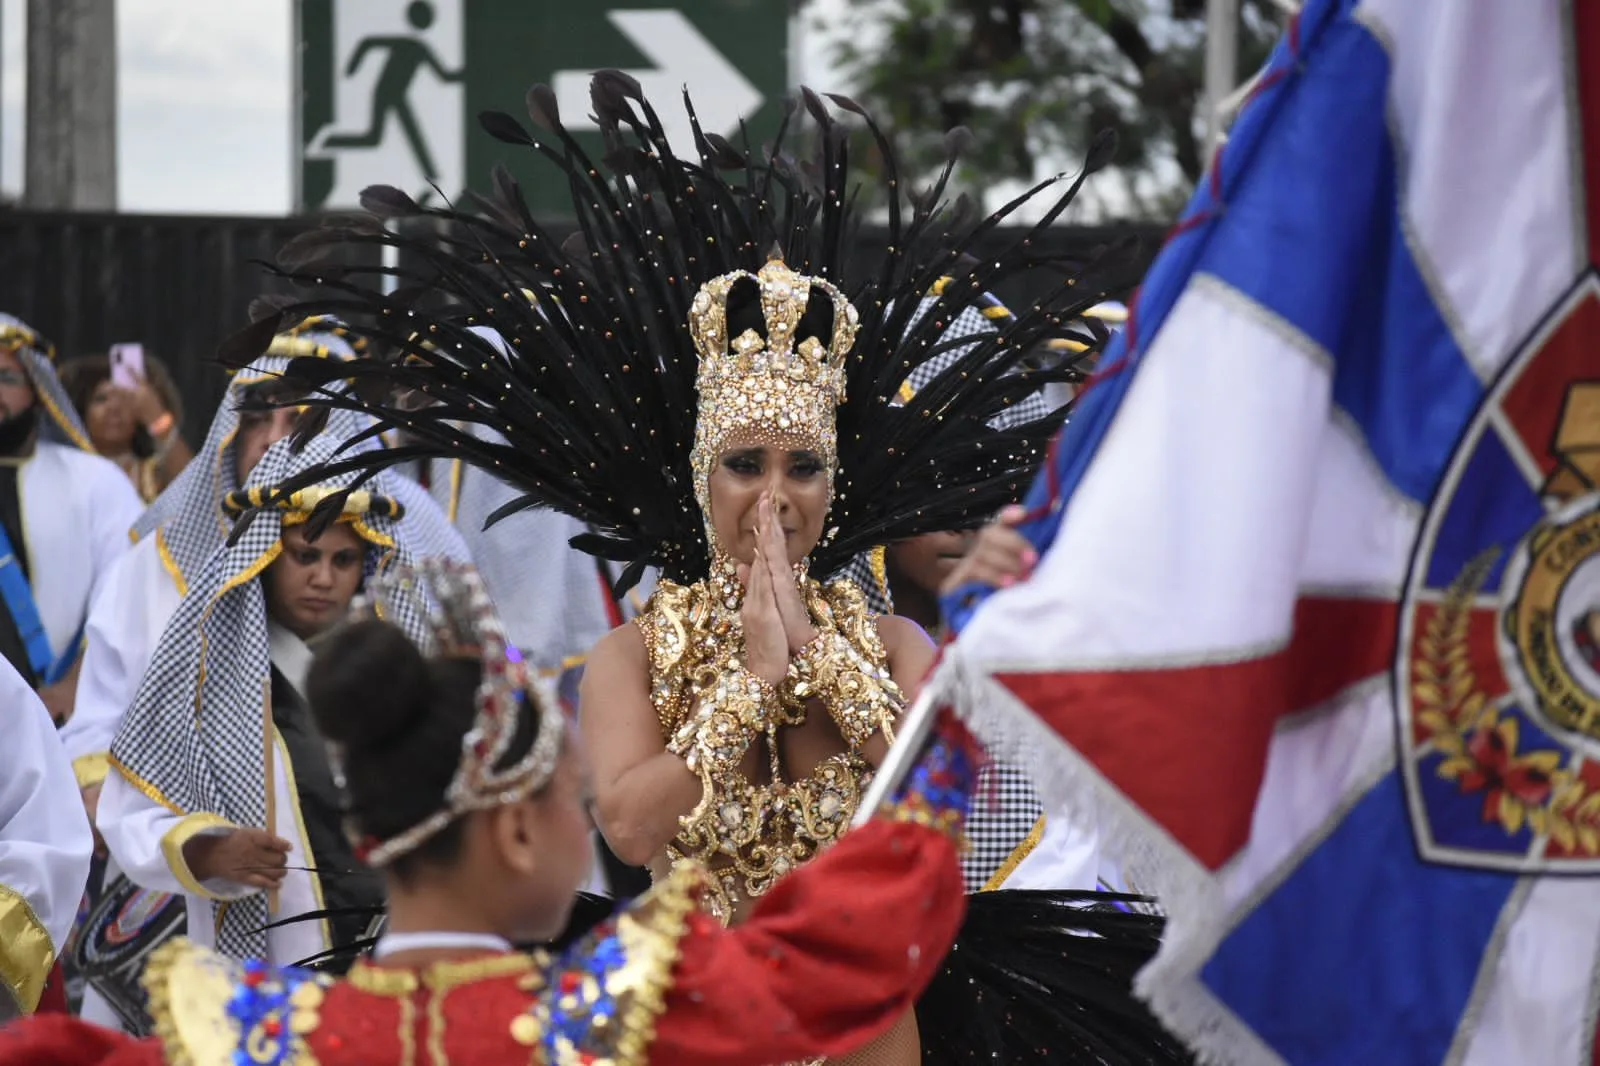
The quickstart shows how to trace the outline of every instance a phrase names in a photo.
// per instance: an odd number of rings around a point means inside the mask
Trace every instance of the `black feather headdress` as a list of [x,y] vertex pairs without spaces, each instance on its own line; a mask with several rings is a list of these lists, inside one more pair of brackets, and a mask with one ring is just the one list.
[[[314,387],[353,377],[382,387],[343,389],[311,402],[358,408],[403,431],[407,444],[342,460],[354,469],[427,457],[460,457],[526,492],[504,510],[543,505],[571,514],[593,528],[573,546],[627,566],[623,588],[648,564],[677,582],[703,578],[711,561],[689,461],[695,434],[697,357],[689,331],[689,306],[702,283],[734,270],[756,271],[774,253],[799,273],[828,279],[843,290],[861,317],[838,413],[835,494],[823,541],[811,555],[812,573],[830,575],[861,550],[924,532],[971,527],[1023,492],[1062,414],[993,428],[1005,409],[1069,372],[1038,366],[1025,357],[1098,300],[1130,262],[1115,249],[1088,265],[1058,261],[1038,248],[1037,234],[1060,218],[1087,175],[1110,160],[1111,138],[1098,140],[1081,175],[1044,181],[982,221],[945,196],[966,131],[950,136],[950,161],[928,189],[906,190],[888,139],[855,102],[832,95],[831,104],[865,123],[880,158],[884,247],[851,261],[861,217],[848,127],[808,89],[792,103],[771,146],[759,151],[701,131],[687,96],[696,157],[676,156],[656,112],[629,75],[608,70],[593,77],[592,104],[606,150],[593,159],[562,124],[552,92],[541,85],[527,95],[531,131],[508,114],[485,113],[481,123],[498,139],[538,155],[566,178],[578,232],[561,241],[532,216],[513,177],[497,167],[491,196],[474,198],[474,209],[424,209],[396,188],[368,188],[362,202],[374,218],[334,221],[285,247],[277,269],[318,292],[283,314],[334,313],[392,357],[331,370],[307,360],[290,371]],[[997,329],[950,339],[952,323],[981,307],[988,291],[1022,274],[1041,270],[1058,278],[1049,296]],[[384,244],[399,249],[399,267],[353,268],[322,264],[330,249]],[[977,261],[967,251],[1035,200],[1037,223],[1001,251]],[[962,346],[950,368],[902,403],[895,396],[913,367]],[[223,357],[235,362],[252,357],[276,318],[238,334]]]

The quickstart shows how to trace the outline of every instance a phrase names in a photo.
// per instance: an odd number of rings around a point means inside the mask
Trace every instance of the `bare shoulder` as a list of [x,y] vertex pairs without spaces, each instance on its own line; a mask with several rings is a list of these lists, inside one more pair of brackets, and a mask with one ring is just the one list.
[[630,621],[613,629],[599,640],[588,653],[585,674],[586,680],[592,670],[597,673],[630,665],[644,666],[647,662],[647,652],[643,634],[636,622]]
[[892,657],[898,652],[925,648],[932,649],[934,644],[926,631],[916,621],[897,615],[880,615],[875,619],[879,638],[888,654]]
[[630,621],[610,631],[593,646],[588,654],[579,687],[579,714],[592,713],[596,707],[613,705],[619,695],[635,688],[642,693],[648,692],[649,657],[642,631],[635,622]]
[[912,696],[932,665],[936,654],[935,645],[920,625],[910,619],[887,614],[876,619],[879,637],[884,649],[890,674],[908,698]]

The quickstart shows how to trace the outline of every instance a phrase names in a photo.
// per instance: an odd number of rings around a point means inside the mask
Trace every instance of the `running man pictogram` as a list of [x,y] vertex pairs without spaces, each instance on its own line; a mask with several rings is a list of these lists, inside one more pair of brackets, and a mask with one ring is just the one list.
[[[374,87],[370,123],[365,132],[336,134],[323,141],[322,149],[373,148],[381,143],[386,122],[391,114],[398,120],[424,177],[431,183],[440,176],[409,98],[412,83],[420,70],[427,65],[443,82],[460,82],[464,76],[465,70],[447,71],[427,43],[415,36],[388,35],[368,37],[358,43],[344,71],[345,78],[353,76],[369,52],[387,51],[385,63]],[[415,0],[407,6],[407,20],[420,35],[434,23],[434,6],[426,0]]]

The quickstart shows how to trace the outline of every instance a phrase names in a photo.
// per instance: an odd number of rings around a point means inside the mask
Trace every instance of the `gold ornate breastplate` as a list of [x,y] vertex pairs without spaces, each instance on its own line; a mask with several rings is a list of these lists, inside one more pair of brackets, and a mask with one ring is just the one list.
[[[801,780],[785,780],[776,754],[772,752],[770,782],[751,782],[739,774],[706,777],[708,787],[697,810],[680,820],[680,833],[667,848],[672,864],[695,861],[710,869],[715,884],[705,898],[708,910],[727,922],[737,901],[762,896],[781,875],[810,858],[846,831],[871,775],[871,766],[855,751],[845,751],[825,759]],[[651,696],[665,738],[670,740],[695,719],[697,709],[725,683],[728,663],[743,663],[744,645],[739,613],[740,588],[730,573],[686,586],[662,581],[637,620],[649,652]],[[843,638],[888,689],[887,657],[860,590],[846,579],[824,585],[803,578],[802,595],[817,632]],[[774,723],[768,732],[805,722],[809,690],[791,674],[773,707],[765,708]]]

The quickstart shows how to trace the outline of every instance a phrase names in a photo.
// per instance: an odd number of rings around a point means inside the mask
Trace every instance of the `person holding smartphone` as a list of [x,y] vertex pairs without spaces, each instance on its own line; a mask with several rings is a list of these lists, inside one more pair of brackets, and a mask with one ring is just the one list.
[[145,354],[140,344],[115,344],[107,355],[88,355],[66,362],[59,371],[70,401],[81,414],[96,451],[117,463],[127,474],[144,502],[149,504],[180,474],[194,454],[179,433],[181,401],[169,374],[161,361]]

